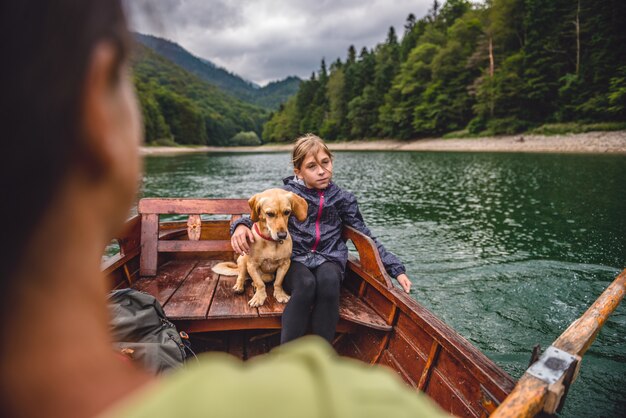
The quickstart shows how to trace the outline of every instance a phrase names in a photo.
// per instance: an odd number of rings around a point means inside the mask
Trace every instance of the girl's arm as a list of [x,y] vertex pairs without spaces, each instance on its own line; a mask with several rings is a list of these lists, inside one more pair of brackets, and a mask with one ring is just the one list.
[[242,255],[249,252],[249,242],[254,242],[254,236],[251,230],[253,222],[249,217],[243,217],[236,220],[230,227],[231,241],[231,245],[236,253]]
[[373,239],[376,245],[385,269],[390,276],[396,278],[406,292],[410,292],[411,283],[406,273],[405,265],[392,253],[386,250],[385,248],[371,232],[366,225],[360,212],[356,198],[352,193],[346,192],[346,198],[341,212],[342,222],[346,225],[353,227],[362,233]]
[[253,225],[253,221],[248,217],[241,217],[231,224],[230,229],[230,235],[232,236],[239,225],[244,225],[251,229]]

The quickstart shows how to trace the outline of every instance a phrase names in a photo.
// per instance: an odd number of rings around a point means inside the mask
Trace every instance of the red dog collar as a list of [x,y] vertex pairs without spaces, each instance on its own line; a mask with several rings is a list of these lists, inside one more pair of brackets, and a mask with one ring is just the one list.
[[254,228],[258,235],[262,238],[269,241],[274,242],[279,242],[272,238],[262,234],[259,229],[257,223],[255,223],[254,226]]

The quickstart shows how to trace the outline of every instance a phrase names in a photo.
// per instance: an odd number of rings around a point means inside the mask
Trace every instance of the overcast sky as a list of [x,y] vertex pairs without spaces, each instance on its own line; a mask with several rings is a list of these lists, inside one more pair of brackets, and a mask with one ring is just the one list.
[[364,46],[371,48],[384,41],[389,27],[394,26],[400,38],[404,30],[403,26],[409,13],[415,14],[418,19],[424,16],[433,0],[181,0],[126,0],[131,28],[136,31],[170,39],[194,54],[208,60],[260,85],[292,75],[308,78],[312,71],[319,70],[320,60],[324,57],[328,64],[339,57],[345,61],[349,45],[354,44],[358,51]]

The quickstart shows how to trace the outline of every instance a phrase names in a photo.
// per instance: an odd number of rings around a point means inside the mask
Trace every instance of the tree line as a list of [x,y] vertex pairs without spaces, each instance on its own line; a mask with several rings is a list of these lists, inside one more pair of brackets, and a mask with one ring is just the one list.
[[393,138],[406,139],[458,131],[465,135],[517,133],[548,123],[567,123],[626,122],[626,3],[622,0],[491,0],[479,5],[466,0],[449,0],[442,4],[435,0],[427,15],[418,20],[412,13],[407,17],[401,40],[392,26],[384,42],[371,49],[362,48],[358,54],[354,46],[350,46],[345,60],[338,59],[328,66],[322,59],[320,69],[303,82],[296,94],[271,115],[263,130],[263,140],[267,142],[288,141],[306,132],[315,132],[327,139]]

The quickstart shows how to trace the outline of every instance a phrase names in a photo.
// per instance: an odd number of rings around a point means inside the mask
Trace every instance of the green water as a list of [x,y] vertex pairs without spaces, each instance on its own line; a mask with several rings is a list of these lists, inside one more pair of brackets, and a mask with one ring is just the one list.
[[[338,185],[355,193],[367,224],[386,246],[402,259],[413,282],[412,296],[458,331],[515,378],[519,378],[527,365],[532,347],[538,343],[545,348],[574,320],[585,310],[626,265],[626,157],[595,155],[381,152],[343,152],[336,155],[334,179]],[[143,196],[178,197],[247,197],[266,188],[276,187],[290,172],[288,153],[268,154],[203,154],[146,158]],[[626,301],[612,316],[583,360],[580,376],[570,392],[562,417],[626,416]]]

